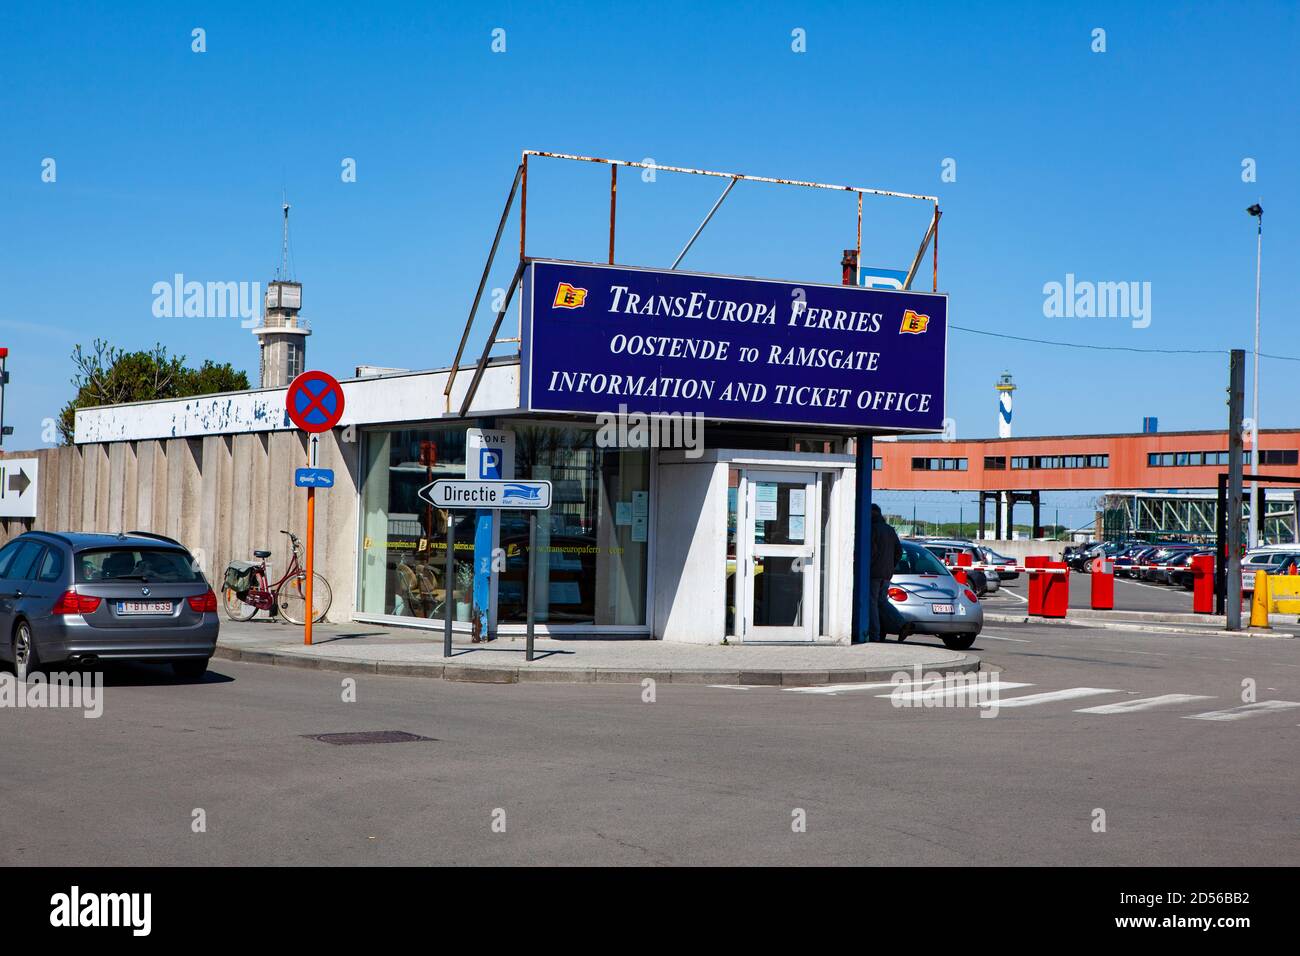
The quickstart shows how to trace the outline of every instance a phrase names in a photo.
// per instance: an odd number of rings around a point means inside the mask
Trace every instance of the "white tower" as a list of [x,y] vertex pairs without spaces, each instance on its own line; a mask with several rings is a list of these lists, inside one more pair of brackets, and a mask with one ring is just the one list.
[[299,316],[301,305],[301,283],[291,280],[290,268],[288,220],[290,205],[285,201],[282,206],[283,216],[282,259],[276,278],[267,285],[262,323],[252,331],[258,337],[260,350],[260,387],[285,387],[305,369],[305,340],[311,333],[310,324]]
[[999,396],[998,431],[998,437],[1004,439],[1010,438],[1012,434],[1012,394],[1016,388],[1010,373],[1004,372],[995,386]]

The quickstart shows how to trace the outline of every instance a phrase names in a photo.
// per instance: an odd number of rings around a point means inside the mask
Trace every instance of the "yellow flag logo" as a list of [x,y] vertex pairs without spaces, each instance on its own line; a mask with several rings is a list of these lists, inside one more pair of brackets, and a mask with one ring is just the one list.
[[553,306],[557,308],[576,309],[584,306],[588,290],[575,287],[565,282],[560,282],[557,288]]
[[926,332],[931,316],[919,314],[912,310],[906,310],[903,317],[901,326],[900,333],[921,334]]

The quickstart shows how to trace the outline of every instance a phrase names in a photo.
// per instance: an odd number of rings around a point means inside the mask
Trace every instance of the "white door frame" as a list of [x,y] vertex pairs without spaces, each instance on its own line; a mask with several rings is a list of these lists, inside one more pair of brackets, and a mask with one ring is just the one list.
[[[781,470],[745,465],[741,469],[737,498],[737,567],[735,575],[736,626],[741,642],[812,642],[818,638],[821,596],[821,510],[822,474],[819,469]],[[753,562],[756,557],[804,557],[802,624],[795,626],[756,626],[753,622]],[[805,538],[803,544],[754,544],[757,484],[768,482],[800,483],[805,485]]]

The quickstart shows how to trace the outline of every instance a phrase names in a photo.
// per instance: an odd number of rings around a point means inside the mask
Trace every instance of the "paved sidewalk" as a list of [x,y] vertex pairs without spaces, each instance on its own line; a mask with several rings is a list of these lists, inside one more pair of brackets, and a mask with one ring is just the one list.
[[538,639],[535,661],[525,662],[525,641],[504,639],[478,645],[456,641],[451,658],[443,659],[441,633],[358,623],[316,625],[311,648],[302,645],[302,628],[265,621],[242,623],[223,621],[216,658],[329,670],[495,683],[530,681],[571,682],[637,682],[647,677],[667,682],[803,686],[890,679],[895,672],[919,666],[927,672],[956,673],[978,670],[981,662],[975,655],[940,648],[894,643],[854,646],[800,645],[691,645],[648,640],[588,639]]

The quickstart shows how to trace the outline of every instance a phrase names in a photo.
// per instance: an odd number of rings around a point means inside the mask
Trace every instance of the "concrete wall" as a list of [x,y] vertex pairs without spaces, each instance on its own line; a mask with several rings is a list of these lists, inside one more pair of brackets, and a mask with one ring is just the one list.
[[725,581],[727,501],[727,464],[703,461],[677,464],[660,462],[658,478],[659,506],[656,513],[653,597],[655,637],[665,640],[692,643],[720,643],[725,631]]
[[[271,570],[276,576],[287,566],[290,550],[288,537],[278,532],[283,528],[305,536],[306,492],[293,486],[293,472],[307,462],[306,437],[294,430],[183,438],[96,443],[11,453],[0,457],[39,458],[36,519],[0,518],[0,543],[29,529],[61,531],[149,531],[175,537],[195,554],[210,581],[218,587],[230,559],[251,560],[253,548],[272,550]],[[342,429],[321,436],[318,465],[335,469],[335,488],[316,493],[316,569],[328,579],[334,595],[329,620],[349,620],[354,603],[359,442],[344,442]]]

